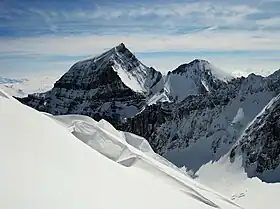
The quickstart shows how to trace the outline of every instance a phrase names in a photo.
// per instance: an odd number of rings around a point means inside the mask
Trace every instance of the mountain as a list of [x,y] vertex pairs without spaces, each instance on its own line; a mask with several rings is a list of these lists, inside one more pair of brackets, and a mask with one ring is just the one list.
[[27,97],[29,95],[27,94],[40,93],[45,92],[53,87],[55,81],[60,77],[59,73],[55,73],[52,75],[41,75],[33,76],[26,78],[14,79],[16,78],[6,78],[1,81],[1,77],[0,80],[0,88],[10,95],[15,96],[19,98]]
[[162,77],[161,73],[152,68],[149,68],[145,66],[127,49],[123,43],[100,55],[96,57],[81,61],[73,65],[71,68],[55,85],[56,88],[63,87],[67,89],[84,89],[88,90],[95,89],[97,86],[110,84],[113,82],[120,82],[124,89],[129,89],[134,92],[138,92],[144,94],[149,94],[157,90],[158,86],[160,86],[160,82]]
[[[169,102],[178,102],[190,95],[195,95],[206,94],[215,90],[226,84],[225,80],[231,77],[225,73],[223,73],[208,62],[203,60],[195,60],[188,64],[182,65],[170,73],[165,77],[153,68],[143,65],[121,42],[121,44],[107,51],[99,56],[80,61],[73,65],[68,72],[63,75],[54,85],[52,89],[46,93],[32,94],[25,98],[20,99],[21,102],[41,111],[48,112],[52,114],[74,114],[72,113],[87,115],[97,120],[103,118],[108,120],[116,126],[121,127],[120,123],[127,118],[134,117],[148,106],[156,103]],[[182,85],[188,85],[182,89]]]
[[1,188],[0,207],[9,209],[40,208],[50,209],[59,208],[75,209],[80,208],[85,209],[92,208],[115,209],[121,208],[126,209],[159,208],[163,209],[178,208],[208,209],[212,208],[231,209],[242,208],[228,198],[197,182],[188,176],[184,175],[179,169],[153,152],[146,140],[133,134],[118,131],[107,122],[103,120],[98,122],[88,117],[79,115],[55,116],[44,114],[21,104],[11,97],[0,90],[0,127],[1,179],[0,177]]
[[233,77],[226,73],[218,69],[207,61],[197,59],[189,63],[181,65],[173,71],[168,73],[167,77],[165,82],[164,89],[166,93],[170,98],[170,99],[174,99],[179,101],[183,100],[190,95],[206,94],[215,91],[219,88],[221,88],[226,81],[232,79]]
[[[249,144],[251,133],[253,138],[252,143],[264,146],[273,147],[278,142],[276,125],[265,118],[263,123],[275,127],[270,129],[269,143],[263,142],[258,126],[250,126],[266,106],[280,93],[280,70],[267,77],[251,74],[247,77],[234,78],[215,67],[206,60],[195,60],[190,63],[181,65],[164,76],[159,72],[142,64],[124,45],[120,44],[99,56],[78,62],[54,84],[54,88],[45,93],[30,95],[19,100],[23,103],[36,109],[56,115],[71,114],[80,114],[89,116],[96,120],[106,119],[118,129],[134,133],[147,139],[154,151],[180,167],[184,166],[196,174],[208,162],[217,162],[225,156],[244,146],[237,143]],[[254,156],[257,151],[257,161],[253,161],[253,165],[261,165],[261,169],[248,163],[243,164],[245,171],[252,174],[250,178],[256,176],[263,180],[270,181],[263,176],[264,172],[270,172],[276,175],[279,164],[277,147],[268,158],[274,163],[265,164],[261,162],[263,151],[259,151],[260,146],[252,148],[241,154],[247,163],[246,154]],[[249,136],[243,134],[249,132]],[[231,156],[231,161],[235,160]]]
[[[178,166],[185,166],[195,172],[198,171],[201,166],[210,161],[216,161],[229,152],[247,129],[250,124],[254,119],[271,100],[280,93],[279,90],[280,81],[278,76],[263,77],[252,74],[246,78],[242,77],[233,79],[224,84],[222,88],[217,88],[213,93],[196,95],[191,95],[179,102],[175,103],[162,103],[151,105],[134,117],[127,120],[124,129],[145,137],[149,142],[154,150]],[[263,171],[272,169],[266,165]],[[276,165],[280,165],[278,161],[275,161]]]
[[34,94],[22,99],[22,102],[39,110],[55,114],[72,114],[76,113],[80,114],[87,115],[98,120],[102,118],[108,119],[115,124],[119,121],[127,117],[131,117],[137,114],[145,106],[145,102],[150,95],[161,90],[163,86],[163,81],[162,74],[154,69],[144,66],[122,43],[99,56],[81,61],[73,65],[67,73],[66,73],[56,82],[51,90],[42,94]]

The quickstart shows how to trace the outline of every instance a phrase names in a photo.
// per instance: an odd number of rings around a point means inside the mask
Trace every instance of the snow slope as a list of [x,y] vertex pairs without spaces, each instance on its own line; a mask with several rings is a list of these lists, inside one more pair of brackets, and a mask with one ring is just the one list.
[[[136,92],[151,93],[156,93],[163,88],[163,81],[161,73],[153,69],[148,67],[143,64],[138,60],[136,58],[124,45],[125,44],[121,44],[114,48],[114,54],[112,58],[114,63],[113,68],[118,74],[121,79],[124,83],[127,86]],[[127,63],[134,64],[134,66],[127,65]]]
[[230,196],[232,200],[241,205],[247,208],[258,209],[263,209],[267,208],[272,209],[279,209],[279,204],[277,200],[280,188],[280,183],[275,183],[271,184],[263,182],[259,179],[255,177],[253,178],[248,178],[242,165],[242,158],[240,157],[233,162],[235,163],[231,163],[229,159],[229,155],[227,154],[218,161],[216,162],[210,162],[202,166],[196,174],[196,180],[216,190],[225,195]]
[[[8,209],[46,208],[55,209],[97,208],[101,209],[138,208],[186,208],[199,209],[220,208],[231,209],[239,207],[227,199],[174,169],[167,163],[162,163],[146,153],[154,154],[143,139],[131,134],[117,131],[111,125],[104,121],[97,122],[85,116],[61,116],[57,118],[47,114],[43,114],[21,104],[0,90],[0,164],[1,168],[0,179],[0,207]],[[93,149],[81,142],[79,138],[90,145]]]
[[279,150],[280,143],[279,139],[280,133],[280,94],[279,94],[273,98],[252,121],[247,127],[242,135],[234,145],[230,153],[231,161],[234,161],[237,156],[241,155],[243,160],[243,165],[247,174],[249,177],[256,176],[262,180],[266,182],[271,183],[280,182],[280,167]]
[[[277,150],[279,150],[279,134],[266,127],[272,127],[277,129],[277,125],[271,120],[270,116],[279,120],[279,113],[280,95],[273,97],[273,94],[266,92],[262,92],[257,97],[249,96],[240,105],[237,100],[231,104],[231,107],[225,108],[225,112],[230,123],[223,135],[216,130],[215,135],[216,140],[220,136],[233,135],[239,132],[238,136],[229,144],[224,138],[218,149],[214,153],[210,151],[214,142],[207,140],[201,140],[185,149],[175,152],[171,152],[167,158],[174,163],[181,166],[198,181],[214,189],[227,196],[231,196],[232,200],[247,208],[260,209],[269,208],[274,209],[278,209],[279,205],[276,199],[280,188],[279,177],[279,160]],[[258,173],[262,168],[264,173]],[[218,121],[222,122],[221,117]]]

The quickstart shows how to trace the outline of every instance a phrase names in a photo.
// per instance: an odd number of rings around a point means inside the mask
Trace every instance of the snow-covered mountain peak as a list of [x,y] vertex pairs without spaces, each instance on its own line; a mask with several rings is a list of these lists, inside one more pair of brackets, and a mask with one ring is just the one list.
[[120,51],[123,50],[128,50],[125,45],[124,43],[121,43],[115,47],[116,49]]
[[117,46],[111,49],[96,57],[80,61],[73,65],[69,71],[63,76],[74,77],[79,76],[88,79],[89,75],[93,77],[99,76],[101,74],[106,74],[112,75],[116,73],[116,78],[119,77],[122,83],[133,91],[148,94],[159,91],[160,87],[162,88],[163,80],[159,88],[157,85],[162,78],[162,74],[154,69],[146,66],[139,61],[131,51],[127,49],[123,43],[122,43]]
[[206,64],[210,64],[210,62],[206,60],[200,59],[196,59],[191,62],[197,63],[201,63],[204,64],[202,63]]
[[134,56],[132,52],[123,44],[125,43],[120,43],[120,44],[108,50],[97,56],[89,59],[95,61],[96,61],[100,59],[113,59],[117,56],[121,56],[132,57]]
[[188,72],[186,71],[194,69],[199,70],[203,70],[204,67],[210,64],[211,63],[206,60],[196,59],[192,61],[191,62],[180,65],[178,68],[173,71],[173,73],[179,73]]
[[189,63],[180,65],[178,68],[171,72],[174,74],[174,73],[178,74],[187,73],[194,74],[199,74],[203,73],[205,74],[209,74],[209,76],[213,76],[214,79],[217,79],[225,81],[229,80],[233,78],[233,76],[226,72],[219,69],[212,64],[206,60],[199,59],[195,59]]
[[276,71],[267,77],[267,79],[271,80],[273,82],[277,81],[276,82],[280,79],[280,69]]
[[250,73],[247,77],[248,80],[252,80],[263,79],[264,77],[260,75],[254,73]]
[[47,92],[42,94],[31,95],[22,99],[25,103],[37,108],[41,111],[49,112],[53,114],[73,114],[78,113],[87,115],[98,120],[104,118],[108,120],[116,119],[120,119],[131,117],[137,114],[145,104],[145,101],[163,88],[163,81],[162,74],[154,69],[144,65],[126,48],[124,44],[120,44],[105,52],[99,56],[85,60],[80,61],[75,64],[54,84],[54,88]]
[[245,78],[244,77],[240,78],[241,80],[240,90],[239,94],[242,95],[250,93],[251,94],[256,92],[263,91],[268,88],[267,87],[268,83],[266,82],[266,78],[259,75],[257,75],[253,73],[252,73]]
[[226,81],[232,77],[230,75],[222,71],[215,67],[207,61],[203,60],[196,59],[191,62],[187,64],[183,64],[171,72],[168,73],[167,78],[165,84],[165,91],[168,96],[172,99],[179,101],[183,100],[190,95],[205,94],[213,92],[217,89],[222,85],[226,83]]

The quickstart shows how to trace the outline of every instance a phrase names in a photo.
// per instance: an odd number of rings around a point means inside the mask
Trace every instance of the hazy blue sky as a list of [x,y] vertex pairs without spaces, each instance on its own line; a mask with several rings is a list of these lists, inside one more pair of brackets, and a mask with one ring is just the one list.
[[206,59],[222,69],[236,73],[256,72],[265,74],[280,68],[280,0],[207,0],[188,1],[146,0],[137,1],[130,0],[0,0],[0,76],[23,75],[33,73],[65,72],[75,62],[86,57],[96,55],[122,42],[146,64],[153,66],[159,70],[164,71],[170,70],[182,63],[188,62],[195,58]]

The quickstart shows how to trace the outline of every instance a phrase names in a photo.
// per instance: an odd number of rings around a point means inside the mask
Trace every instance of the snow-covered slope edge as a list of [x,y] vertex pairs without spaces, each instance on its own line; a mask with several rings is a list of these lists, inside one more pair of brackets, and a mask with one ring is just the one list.
[[[198,181],[209,186],[225,195],[230,196],[232,200],[248,208],[261,209],[267,208],[278,209],[279,205],[277,201],[280,184],[279,148],[280,112],[280,93],[272,98],[247,126],[235,144],[230,145],[227,153],[219,158],[215,158],[200,166],[199,170],[193,175]],[[232,122],[236,125],[244,120],[244,115],[243,108],[239,108]],[[204,153],[203,148],[200,144],[194,151]],[[205,155],[200,155],[201,159]],[[193,153],[192,157],[196,156]]]
[[228,154],[224,156],[218,161],[214,162],[210,162],[202,166],[196,174],[195,173],[196,180],[212,188],[221,193],[230,197],[235,202],[247,208],[258,209],[263,209],[267,208],[274,209],[279,209],[279,204],[277,200],[280,188],[280,183],[268,183],[262,182],[258,177],[248,178],[248,177],[243,166],[243,160],[241,156],[236,157],[235,162],[230,162],[229,152]]
[[[194,181],[190,178],[150,157],[140,150],[150,150],[148,144],[137,150],[137,137],[127,133],[119,132],[107,123],[103,121],[97,122],[83,116],[77,119],[69,116],[55,120],[51,119],[52,115],[45,115],[21,104],[0,90],[0,131],[1,135],[0,142],[1,169],[0,180],[1,185],[0,192],[0,207],[9,209],[20,208],[47,208],[56,209],[65,208],[69,209],[84,208],[137,208],[190,208],[197,209],[222,208],[226,209],[239,207],[227,199]],[[77,137],[84,139],[86,143],[95,148],[110,144],[110,153],[122,153],[116,163],[80,141]],[[138,158],[130,158],[131,154]],[[107,145],[103,150],[109,150]]]

